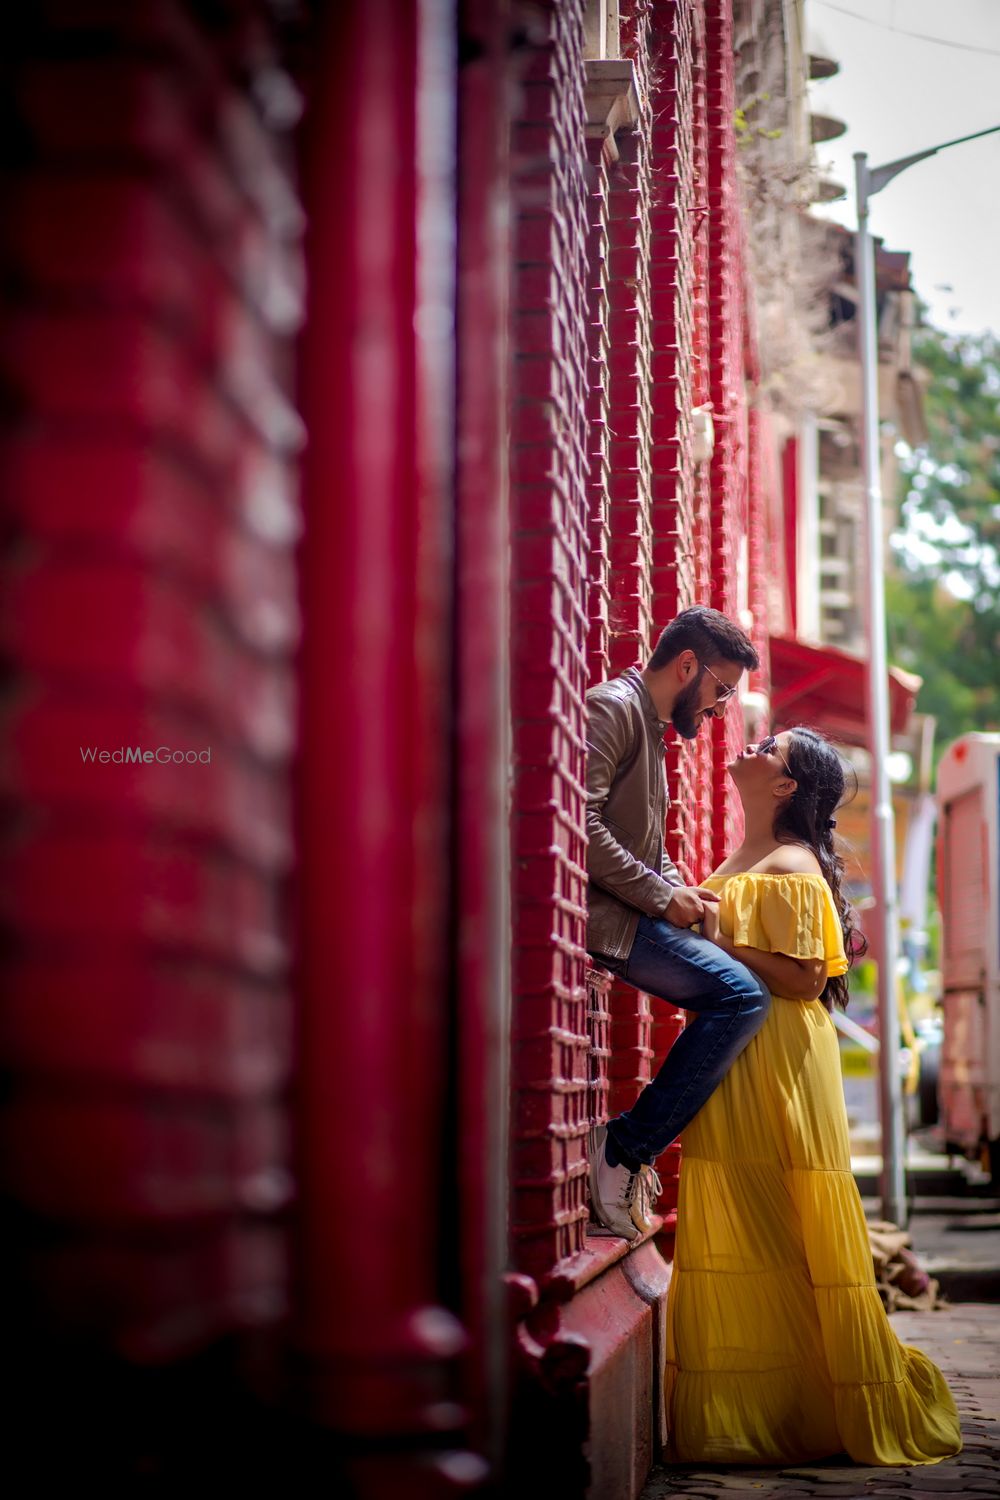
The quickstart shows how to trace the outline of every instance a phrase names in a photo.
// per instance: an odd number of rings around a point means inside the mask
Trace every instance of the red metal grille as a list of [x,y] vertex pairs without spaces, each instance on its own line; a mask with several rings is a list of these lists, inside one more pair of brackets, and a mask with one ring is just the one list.
[[611,1015],[609,1007],[611,977],[605,970],[589,969],[587,973],[588,1010],[587,1014],[590,1043],[588,1110],[591,1122],[596,1125],[605,1124],[609,1117],[608,1101],[609,1087],[608,1069],[611,1052]]
[[610,311],[611,547],[611,671],[617,674],[647,655],[653,634],[652,591],[651,442],[652,410],[650,383],[651,322],[650,317],[650,143],[651,121],[648,70],[649,16],[639,7],[621,19],[621,51],[635,63],[641,116],[634,132],[620,131],[617,140],[620,159],[609,170]]
[[[695,326],[695,267],[696,245],[693,64],[695,6],[687,0],[654,8],[649,73],[653,93],[651,141],[651,217],[652,447],[653,609],[657,628],[698,600],[696,477],[692,445],[691,410],[696,401]],[[689,881],[696,877],[700,816],[697,752],[672,735],[668,739],[667,772],[672,793],[666,832],[667,849]],[[656,999],[650,1002],[650,1074],[657,1072],[684,1025],[683,1012]],[[667,1217],[666,1230],[672,1229],[680,1161],[679,1145],[663,1152],[656,1165],[664,1188],[658,1207]]]
[[[621,20],[621,51],[634,63],[641,114],[635,132],[620,132],[616,140],[621,158],[609,170],[610,309],[611,547],[611,669],[614,674],[647,657],[653,638],[652,390],[651,385],[652,324],[650,303],[651,105],[649,89],[649,14],[639,7]],[[650,999],[625,984],[614,983],[610,994],[611,1044],[609,1106],[612,1115],[631,1106],[651,1076]]]
[[514,132],[513,183],[515,200],[512,407],[512,520],[513,524],[512,695],[515,773],[512,828],[514,872],[513,1177],[511,1220],[517,1268],[539,1277],[582,1248],[585,1225],[589,1066],[585,964],[584,696],[587,684],[588,574],[587,239],[590,207],[579,144],[584,134],[581,15],[570,7],[556,7],[539,16],[522,88],[523,110]]
[[604,140],[588,140],[589,225],[587,247],[588,334],[588,499],[589,503],[588,608],[589,624],[587,651],[589,671],[588,686],[608,678],[610,667],[609,642],[610,578],[610,516],[609,483],[610,469],[609,430],[608,177]]

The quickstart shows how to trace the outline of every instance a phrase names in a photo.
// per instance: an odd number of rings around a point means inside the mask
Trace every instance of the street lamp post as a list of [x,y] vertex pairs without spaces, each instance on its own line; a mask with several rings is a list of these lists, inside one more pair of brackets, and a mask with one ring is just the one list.
[[887,764],[890,746],[883,545],[883,512],[880,473],[876,299],[874,254],[869,224],[869,200],[904,169],[953,145],[1000,131],[997,125],[871,169],[865,152],[855,153],[858,228],[856,237],[859,343],[862,370],[863,442],[868,567],[867,620],[869,647],[866,688],[871,754],[871,833],[873,889],[879,933],[880,961],[878,966],[879,1092],[882,1157],[881,1197],[883,1218],[904,1227],[908,1217],[904,1173],[905,1130],[899,1066],[899,1020],[897,1010],[897,958],[898,932],[894,818]]

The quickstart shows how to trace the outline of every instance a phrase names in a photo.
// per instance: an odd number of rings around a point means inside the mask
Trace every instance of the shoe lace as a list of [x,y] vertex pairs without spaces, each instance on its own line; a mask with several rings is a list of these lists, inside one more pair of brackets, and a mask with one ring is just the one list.
[[640,1197],[641,1211],[644,1217],[651,1216],[655,1211],[657,1201],[662,1192],[662,1184],[654,1167],[650,1164],[644,1164],[640,1169],[639,1177],[640,1181]]
[[619,1206],[626,1208],[631,1208],[639,1185],[640,1179],[639,1173],[630,1173],[623,1180],[618,1199]]

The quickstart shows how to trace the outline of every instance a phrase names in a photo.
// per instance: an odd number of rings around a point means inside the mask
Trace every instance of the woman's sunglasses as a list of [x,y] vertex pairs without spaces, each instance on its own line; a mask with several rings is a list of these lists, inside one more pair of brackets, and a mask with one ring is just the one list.
[[754,753],[759,756],[769,755],[773,752],[777,754],[790,778],[795,779],[786,760],[779,749],[776,736],[770,735],[760,741],[757,746]]

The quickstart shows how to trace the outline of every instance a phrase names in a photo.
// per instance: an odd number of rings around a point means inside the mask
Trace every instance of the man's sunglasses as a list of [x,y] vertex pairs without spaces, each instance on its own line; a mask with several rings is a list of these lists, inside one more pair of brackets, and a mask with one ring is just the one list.
[[716,703],[726,702],[736,694],[738,686],[726,683],[715,674],[710,667],[703,663],[699,663],[699,666],[711,676],[716,682],[721,690],[716,692]]
[[776,736],[770,735],[761,740],[757,745],[754,753],[759,756],[769,755],[773,752],[777,754],[789,776],[794,780],[790,767],[779,749]]

